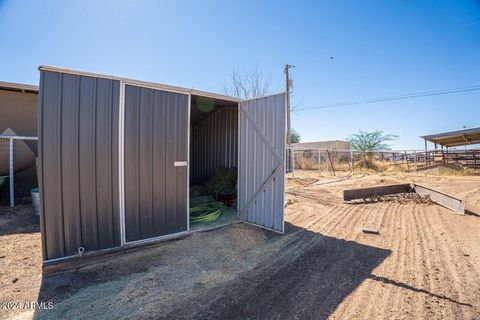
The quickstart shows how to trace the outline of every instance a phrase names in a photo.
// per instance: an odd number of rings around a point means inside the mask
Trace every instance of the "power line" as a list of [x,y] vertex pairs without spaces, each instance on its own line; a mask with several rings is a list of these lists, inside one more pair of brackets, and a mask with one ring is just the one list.
[[340,107],[360,104],[364,104],[396,100],[400,100],[416,98],[430,96],[450,94],[463,92],[476,91],[480,90],[480,85],[473,86],[453,89],[448,89],[415,93],[397,96],[383,97],[358,101],[342,103],[337,103],[324,105],[313,107],[298,108],[294,111],[299,111],[317,109],[322,109]]

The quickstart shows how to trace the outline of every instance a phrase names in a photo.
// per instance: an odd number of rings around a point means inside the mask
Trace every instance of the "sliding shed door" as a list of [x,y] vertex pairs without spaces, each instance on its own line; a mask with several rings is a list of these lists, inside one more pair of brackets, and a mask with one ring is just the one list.
[[130,85],[126,84],[125,89],[124,156],[125,238],[126,242],[130,242],[154,238],[188,230],[188,210],[187,206],[188,188],[187,182],[188,166],[188,117],[189,95]]

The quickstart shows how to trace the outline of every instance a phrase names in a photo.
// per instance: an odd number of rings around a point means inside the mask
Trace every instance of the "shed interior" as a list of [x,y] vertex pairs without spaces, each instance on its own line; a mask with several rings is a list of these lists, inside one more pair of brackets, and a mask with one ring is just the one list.
[[190,124],[190,154],[189,159],[190,173],[190,200],[190,230],[195,230],[213,227],[233,223],[237,216],[237,178],[238,156],[238,102],[210,98],[196,95],[191,95]]

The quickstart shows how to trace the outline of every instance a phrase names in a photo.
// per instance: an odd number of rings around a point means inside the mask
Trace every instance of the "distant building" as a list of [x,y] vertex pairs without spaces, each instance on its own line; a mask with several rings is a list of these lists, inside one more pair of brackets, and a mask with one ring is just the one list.
[[[32,85],[13,83],[0,81],[0,134],[12,134],[23,136],[37,136],[37,121],[38,123],[37,110],[38,86]],[[34,151],[36,152],[36,147]]]
[[341,140],[334,140],[332,141],[327,141],[307,142],[293,143],[294,148],[299,149],[312,149],[333,150],[350,150],[350,142]]

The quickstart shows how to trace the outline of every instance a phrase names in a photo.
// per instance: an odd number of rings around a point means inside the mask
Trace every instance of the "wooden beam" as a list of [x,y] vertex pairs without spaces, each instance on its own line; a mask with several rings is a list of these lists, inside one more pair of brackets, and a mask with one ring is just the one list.
[[327,148],[326,152],[328,156],[329,161],[332,169],[333,175],[336,176],[335,170],[333,164],[333,162],[332,162],[330,154],[328,149]]

